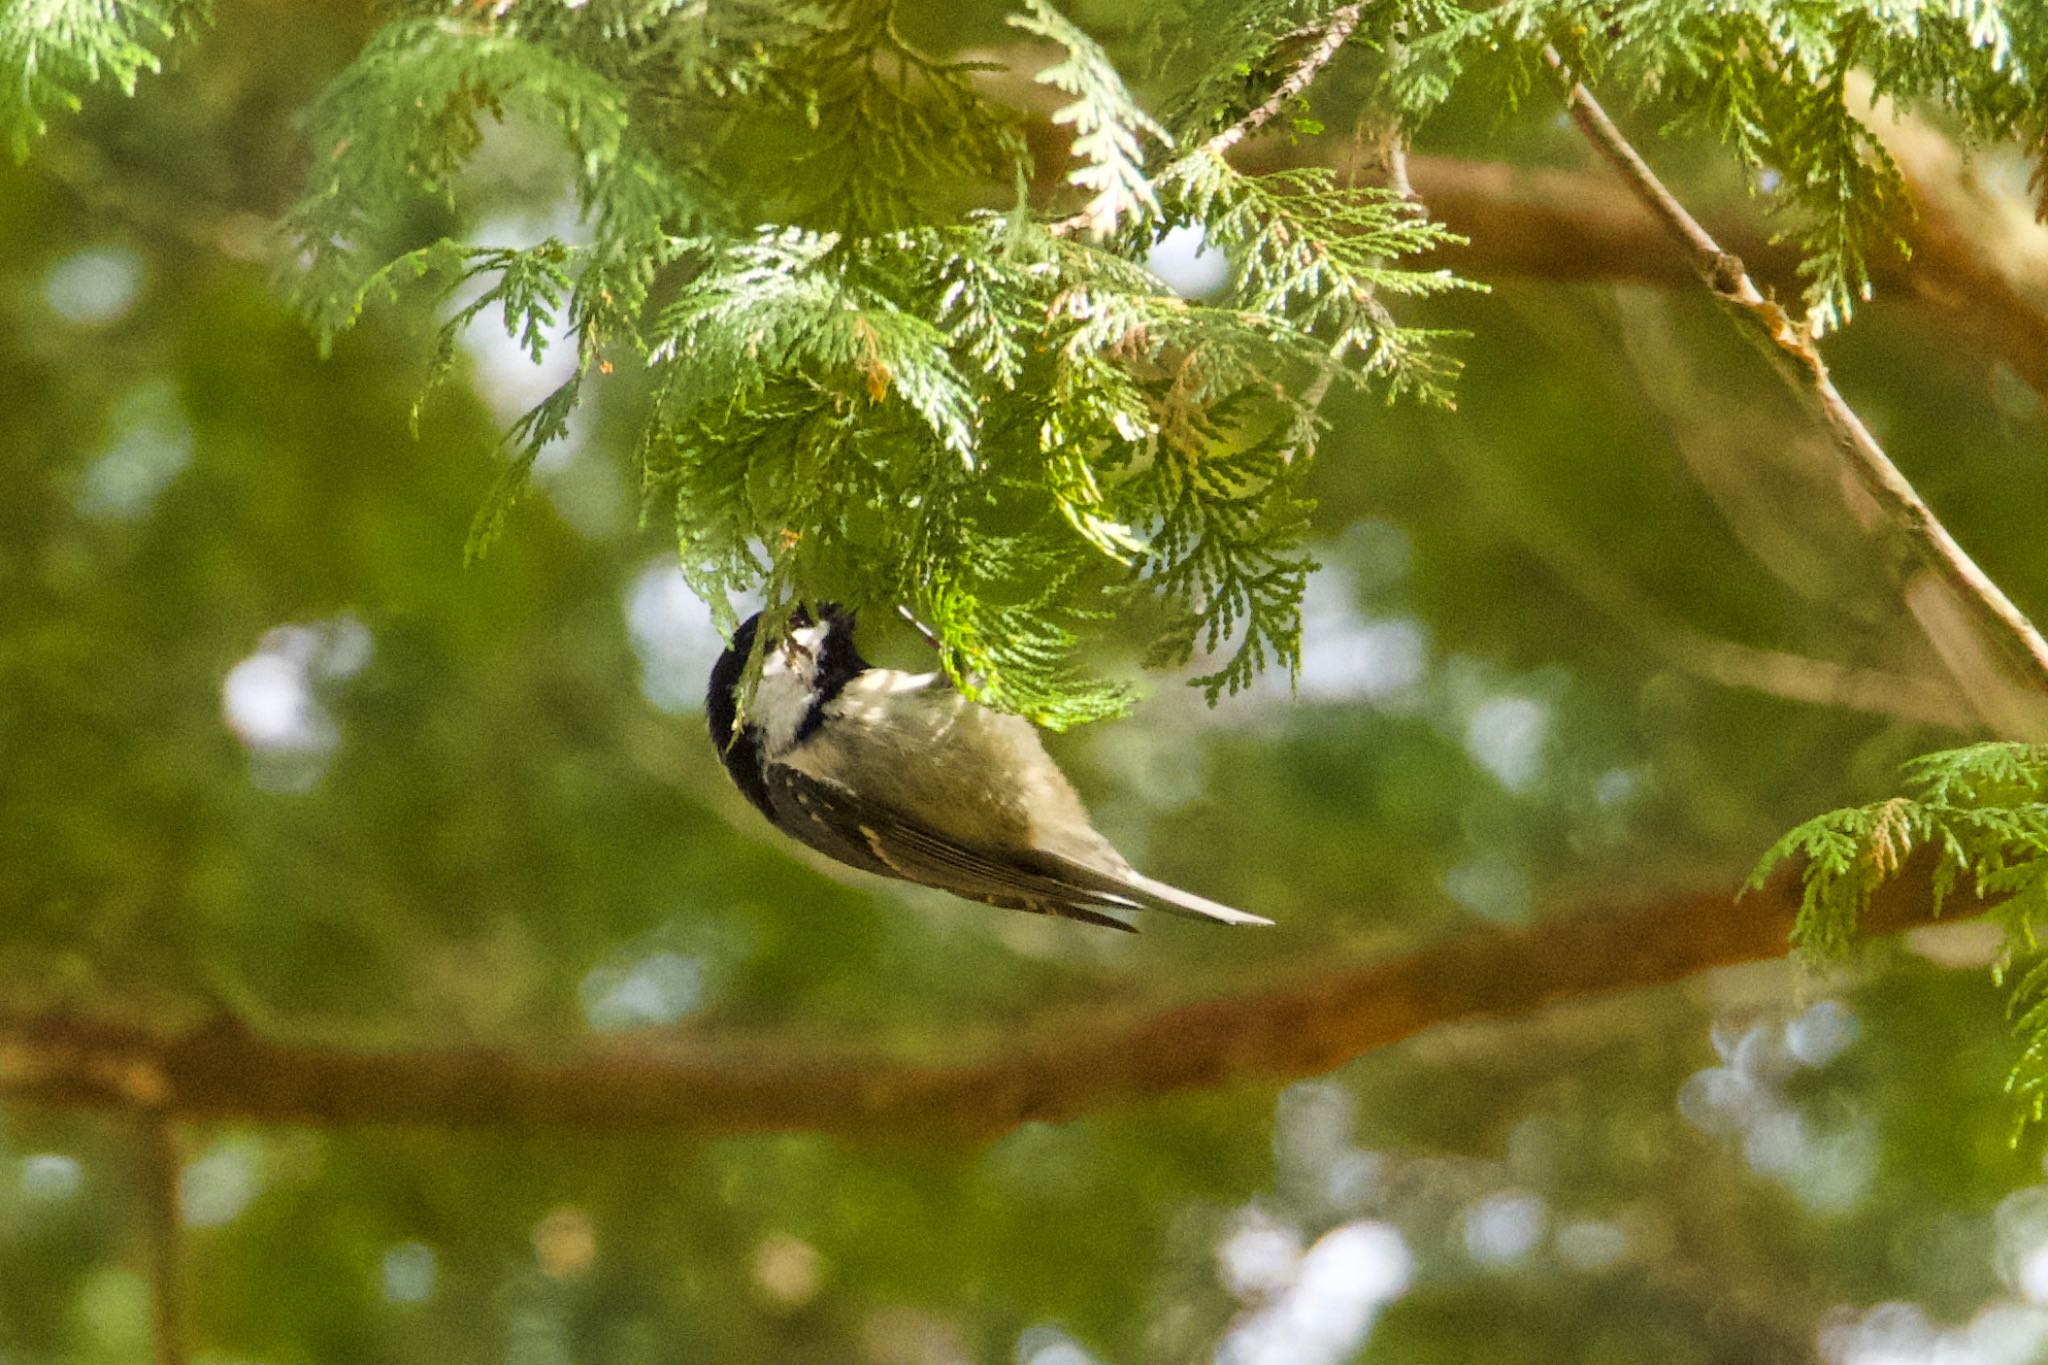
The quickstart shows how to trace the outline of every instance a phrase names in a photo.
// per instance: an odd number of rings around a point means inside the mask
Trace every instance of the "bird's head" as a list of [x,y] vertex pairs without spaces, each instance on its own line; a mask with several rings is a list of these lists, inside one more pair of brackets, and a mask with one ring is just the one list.
[[[755,707],[767,702],[786,706],[794,697],[803,697],[807,711],[821,706],[837,694],[846,682],[870,666],[855,645],[855,614],[835,604],[821,604],[815,614],[801,606],[793,613],[783,639],[765,644],[761,667],[761,690],[756,694]],[[723,753],[733,748],[738,710],[738,690],[761,623],[760,612],[743,621],[712,669],[705,708],[712,738]],[[744,741],[745,731],[756,728],[752,710],[739,738]]]
[[[853,677],[870,666],[855,646],[855,614],[831,603],[821,604],[816,615],[800,606],[791,617],[789,628],[781,642],[767,651],[762,664],[763,680],[787,674],[804,692],[831,697]],[[758,623],[758,613],[748,624]]]

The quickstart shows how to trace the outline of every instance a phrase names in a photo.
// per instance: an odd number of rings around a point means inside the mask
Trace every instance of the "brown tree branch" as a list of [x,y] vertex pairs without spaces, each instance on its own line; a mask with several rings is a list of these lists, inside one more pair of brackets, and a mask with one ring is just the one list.
[[1962,220],[1908,167],[1904,167],[1916,214],[1905,235],[1913,258],[1901,274],[1913,295],[1949,319],[1955,331],[1986,359],[2005,361],[2037,393],[2048,397],[2048,319],[1992,261]]
[[[264,1039],[230,1024],[169,1037],[138,1028],[43,1012],[0,1017],[0,1094],[18,1101],[280,1124],[556,1127],[725,1134],[799,1130],[841,1134],[890,1133],[985,1141],[1027,1122],[1066,1120],[1135,1101],[1230,1084],[1274,1085],[1318,1074],[1442,1023],[1526,1013],[1560,1001],[1666,984],[1714,966],[1781,956],[1798,899],[1796,878],[1785,876],[1735,903],[1723,889],[1614,911],[1584,912],[1518,930],[1479,929],[1370,965],[1322,972],[1251,994],[1136,1014],[1091,1016],[1084,1028],[1042,1029],[983,1057],[937,1066],[776,1040],[594,1046],[554,1060],[472,1050],[373,1052]],[[1880,893],[1864,925],[1871,931],[1899,928],[1931,917],[1927,877],[1902,876]]]
[[[1442,263],[1481,279],[1524,278],[1557,283],[1620,282],[1666,286],[1691,285],[1695,279],[1682,260],[1670,250],[1656,222],[1608,177],[1588,170],[1523,166],[1411,152],[1408,170],[1415,194],[1439,220],[1468,240],[1436,253]],[[1732,219],[1714,229],[1748,260],[1759,260],[1767,277],[1790,285],[1796,281],[1797,253],[1773,244],[1752,226]],[[1871,262],[1880,286],[1903,285],[1903,277],[1879,274],[1891,262]]]
[[1989,698],[1989,719],[2008,733],[2032,736],[2044,730],[2040,699],[2048,690],[2048,642],[1952,537],[1835,388],[1809,329],[1758,290],[1739,257],[1725,250],[1671,194],[1553,48],[1545,46],[1544,59],[1564,84],[1567,112],[1593,147],[1620,173],[1625,184],[1682,251],[1694,274],[1744,322],[1751,337],[1762,342],[1792,385],[1815,402],[1838,454],[1929,574],[1948,589],[1980,633],[2001,655],[2015,692],[2010,698]]
[[[1562,283],[1628,282],[1674,287],[1696,283],[1686,260],[1671,251],[1662,226],[1608,177],[1570,168],[1522,166],[1410,152],[1407,167],[1414,193],[1437,219],[1468,240],[1432,253],[1430,260],[1475,279],[1523,278]],[[2004,361],[2037,392],[2048,396],[2048,318],[1977,248],[1959,218],[1913,181],[1916,215],[1901,228],[1911,254],[1875,253],[1866,264],[1880,299],[1897,298],[1927,309],[1941,328],[1988,362]],[[1745,264],[1754,279],[1789,296],[1799,290],[1798,252],[1773,240],[1753,222],[1731,217],[1714,223],[1710,235]],[[1304,154],[1329,153],[1340,176],[1375,183],[1386,181],[1376,150],[1346,143],[1287,145],[1267,139],[1238,148],[1232,161],[1251,173],[1282,169]]]

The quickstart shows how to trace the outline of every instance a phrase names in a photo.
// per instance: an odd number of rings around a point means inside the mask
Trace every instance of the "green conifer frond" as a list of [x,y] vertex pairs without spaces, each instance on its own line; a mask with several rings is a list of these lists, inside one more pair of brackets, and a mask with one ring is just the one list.
[[1220,695],[1238,693],[1267,667],[1283,668],[1291,681],[1299,669],[1299,611],[1308,576],[1317,566],[1303,549],[1313,504],[1301,489],[1298,448],[1286,432],[1269,433],[1231,449],[1229,442],[1242,439],[1233,410],[1248,403],[1222,404],[1193,435],[1202,439],[1170,444],[1150,471],[1163,507],[1155,551],[1146,571],[1152,584],[1180,608],[1174,626],[1155,644],[1148,662],[1162,666],[1184,664],[1198,647],[1213,656],[1229,638],[1240,643],[1219,669],[1195,679],[1213,705]]
[[[1028,207],[1027,100],[1006,104],[987,62],[937,57],[905,38],[894,0],[448,4],[393,0],[384,23],[308,115],[312,169],[286,224],[302,250],[298,294],[324,338],[408,281],[463,292],[437,327],[426,387],[452,372],[461,332],[492,312],[531,357],[559,335],[576,348],[574,374],[509,433],[510,462],[478,518],[472,553],[497,535],[538,451],[602,377],[623,365],[647,393],[639,443],[647,510],[673,516],[685,573],[725,613],[730,594],[766,587],[774,613],[796,596],[911,605],[942,634],[946,667],[994,702],[1065,724],[1118,704],[1075,660],[1091,622],[1145,593],[1173,624],[1150,650],[1155,662],[1216,661],[1200,682],[1212,699],[1297,660],[1309,506],[1305,478],[1321,429],[1310,395],[1339,381],[1447,403],[1456,371],[1439,332],[1406,321],[1406,300],[1465,285],[1408,260],[1457,240],[1400,197],[1313,169],[1251,176],[1199,144],[1267,99],[1326,31],[1333,0],[1169,0],[1104,42],[1046,0],[1026,0],[1008,22],[1060,53],[1036,78],[1060,92],[1087,209],[1079,219]],[[1869,290],[1869,255],[1896,238],[1904,186],[1857,104],[1855,72],[1881,96],[1942,109],[1971,134],[2044,139],[2036,92],[2048,67],[2048,15],[1971,0],[1915,7],[1840,0],[1742,0],[1702,7],[1657,0],[1408,0],[1368,7],[1350,41],[1381,114],[1420,123],[1457,90],[1510,108],[1542,79],[1545,43],[1603,93],[1776,177],[1765,196],[1802,252],[1811,320],[1837,327]],[[516,115],[566,149],[579,232],[529,248],[406,236],[421,201],[463,207],[465,169],[494,121]],[[0,17],[0,54],[19,71],[30,39],[55,87],[17,87],[15,133],[85,78],[129,80],[152,63],[143,39],[181,30],[199,10],[172,0],[30,0]],[[1880,844],[1953,844],[1940,876],[2005,873],[1968,857],[1964,830],[1994,834],[1990,814],[1929,819],[1923,799],[1882,826],[1841,823],[1801,835],[1823,872],[1804,933],[1822,947],[1841,940]],[[1143,265],[1168,228],[1194,228],[1232,267],[1214,298],[1177,299]],[[1150,115],[1117,65],[1149,26],[1169,118]]]
[[516,420],[505,441],[513,453],[506,467],[498,474],[474,518],[463,550],[466,564],[483,558],[503,532],[508,514],[528,489],[535,460],[544,447],[567,434],[569,418],[581,399],[582,373],[578,372]]
[[985,63],[937,61],[903,39],[895,24],[896,0],[838,0],[827,6],[828,20],[773,59],[766,102],[802,119],[805,131],[794,163],[789,169],[787,215],[792,221],[853,237],[912,225],[932,217],[932,200],[956,195],[963,184],[1012,185],[1029,171],[1017,113],[983,97],[974,79],[989,68]]
[[2041,957],[2038,930],[2048,912],[2048,746],[1987,743],[1923,756],[1903,768],[1904,793],[1874,804],[1829,812],[1792,829],[1767,851],[1749,880],[1754,890],[1782,863],[1800,860],[1803,890],[1792,937],[1809,960],[1823,961],[1845,953],[1876,890],[1896,877],[1916,851],[1927,850],[1936,914],[1945,910],[1955,889],[1966,884],[1980,903],[1980,913],[2003,930],[2005,946],[1993,972],[2003,982],[2017,964],[2021,966],[2009,1006],[2019,1050],[2007,1088],[2026,1102],[2028,1116],[2038,1121],[2048,1110],[2048,958]]
[[[1437,395],[1448,373],[1429,333],[1399,327],[1378,298],[1450,287],[1447,274],[1400,270],[1394,258],[1449,239],[1404,204],[1306,173],[1254,180],[1203,154],[1146,177],[1141,139],[1161,141],[1093,40],[1045,6],[1019,20],[1070,54],[1050,77],[1092,110],[1074,115],[1123,231],[1102,246],[1050,232],[1022,213],[952,215],[889,187],[1000,170],[1010,124],[967,88],[972,69],[929,61],[897,38],[889,4],[858,0],[798,20],[756,47],[756,78],[696,84],[696,96],[743,118],[836,100],[872,114],[861,136],[904,143],[886,157],[864,152],[834,172],[877,182],[834,194],[836,228],[771,225],[747,234],[704,229],[682,200],[653,195],[644,207],[606,190],[635,140],[643,75],[616,51],[571,74],[575,20],[451,23],[427,14],[397,20],[344,78],[315,121],[336,149],[296,211],[316,317],[328,331],[351,324],[365,300],[415,278],[473,291],[441,326],[427,384],[448,372],[461,331],[490,310],[534,357],[566,317],[579,349],[577,373],[514,428],[510,461],[478,516],[469,549],[482,554],[522,492],[538,448],[559,433],[611,341],[643,362],[657,390],[641,443],[646,508],[673,512],[685,575],[729,624],[731,595],[767,584],[775,611],[792,595],[911,606],[941,634],[943,666],[981,697],[1056,726],[1119,710],[1128,692],[1086,676],[1074,660],[1083,632],[1135,590],[1163,598],[1174,624],[1151,657],[1183,663],[1198,649],[1223,661],[1201,684],[1212,698],[1243,688],[1261,666],[1296,664],[1309,504],[1300,486],[1318,426],[1286,392],[1340,370]],[[440,242],[371,267],[357,256],[376,231],[359,206],[450,191],[487,118],[510,102],[558,125],[577,148],[591,243],[514,249]],[[1227,295],[1208,303],[1174,298],[1138,260],[1140,223],[1156,232],[1166,216],[1200,225],[1243,262]],[[946,119],[982,130],[973,150],[928,150]],[[360,112],[398,87],[428,91],[403,110]],[[806,152],[820,176],[839,153]]]
[[185,33],[210,18],[210,0],[14,0],[0,8],[0,131],[18,161],[27,157],[32,141],[47,131],[50,111],[74,112],[81,108],[84,88],[110,81],[125,94],[133,94],[140,75],[160,71],[162,62],[152,45]]
[[1664,118],[1666,131],[1699,131],[1720,142],[1754,173],[1764,202],[1783,218],[1782,236],[1800,247],[1809,318],[1823,332],[1842,326],[1869,293],[1869,256],[1899,250],[1905,199],[1900,174],[1867,122],[1853,76],[1867,78],[1870,94],[1932,109],[1989,139],[2042,128],[2037,92],[2048,65],[2048,27],[2039,11],[1974,2],[1896,5],[1857,0],[1739,0],[1728,4],[1684,5],[1662,0],[1513,0],[1471,7],[1432,0],[1409,7],[1406,39],[1383,79],[1389,100],[1417,122],[1457,90],[1471,94],[1474,80],[1491,83],[1503,108],[1517,105],[1537,79],[1535,55],[1546,42],[1561,50],[1570,69],[1613,103],[1635,100]]
[[485,117],[499,118],[512,106],[558,126],[587,166],[614,166],[625,144],[628,95],[611,77],[511,30],[441,18],[400,20],[384,27],[313,108],[308,123],[315,154],[306,190],[285,220],[307,263],[297,292],[324,340],[352,324],[364,286],[376,271],[361,262],[362,249],[379,238],[379,216],[425,195],[451,203],[455,177],[481,142]]
[[934,323],[903,309],[884,293],[865,289],[850,277],[834,236],[784,229],[727,249],[661,314],[651,364],[675,370],[676,392],[700,394],[699,401],[720,402],[754,391],[782,376],[800,376],[839,395],[848,403],[904,403],[924,420],[934,437],[971,467],[974,460],[973,403],[966,381],[952,365],[946,334]]
[[1074,127],[1073,155],[1081,164],[1067,177],[1072,184],[1092,194],[1083,213],[1091,232],[1100,238],[1113,234],[1122,223],[1157,210],[1155,191],[1144,170],[1146,139],[1171,148],[1172,135],[1140,107],[1106,54],[1087,33],[1069,21],[1047,0],[1026,0],[1026,13],[1009,16],[1011,25],[1057,44],[1068,54],[1062,61],[1037,73],[1036,79],[1075,98],[1052,115],[1053,123]]
[[1216,154],[1197,149],[1161,175],[1175,214],[1202,225],[1207,239],[1227,252],[1236,267],[1224,302],[1248,312],[1281,318],[1323,340],[1333,374],[1387,378],[1393,391],[1447,404],[1455,370],[1433,350],[1439,335],[1398,325],[1380,295],[1424,295],[1479,287],[1445,270],[1419,271],[1395,266],[1398,259],[1464,241],[1399,195],[1376,187],[1341,187],[1326,168],[1306,168],[1259,176],[1244,175]]

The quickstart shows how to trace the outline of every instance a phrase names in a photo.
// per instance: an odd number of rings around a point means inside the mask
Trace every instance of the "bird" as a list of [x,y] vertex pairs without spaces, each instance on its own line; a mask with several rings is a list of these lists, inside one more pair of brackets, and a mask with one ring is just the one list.
[[813,615],[799,607],[782,641],[765,643],[757,688],[741,722],[740,688],[762,619],[759,612],[741,624],[712,668],[705,705],[710,737],[738,790],[781,832],[845,865],[945,891],[971,901],[1131,931],[1135,926],[1104,911],[1155,910],[1226,925],[1268,925],[1273,922],[1141,875],[1093,826],[1075,789],[1046,752],[1034,725],[964,697],[943,673],[915,673],[873,666],[858,652],[854,613],[826,604]]

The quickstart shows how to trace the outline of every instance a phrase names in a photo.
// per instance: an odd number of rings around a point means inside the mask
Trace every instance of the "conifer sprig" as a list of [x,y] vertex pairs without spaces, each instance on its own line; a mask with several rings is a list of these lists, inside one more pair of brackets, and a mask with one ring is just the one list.
[[1174,141],[1166,129],[1141,107],[1106,54],[1087,33],[1065,18],[1048,0],[1025,0],[1026,12],[1010,16],[1012,26],[1058,44],[1067,53],[1064,60],[1039,72],[1036,79],[1075,98],[1052,114],[1052,122],[1074,129],[1073,156],[1082,164],[1069,175],[1069,182],[1092,193],[1082,215],[1094,236],[1107,237],[1127,220],[1158,212],[1156,193],[1145,169],[1147,142],[1170,149]]
[[132,96],[140,77],[162,69],[156,46],[192,30],[210,18],[210,0],[15,0],[0,8],[0,132],[17,160],[25,159],[33,141],[48,130],[51,113],[79,111],[86,88],[105,82]]
[[1981,913],[2002,929],[2005,943],[1993,970],[2000,983],[2011,981],[2010,1014],[2019,1051],[2006,1083],[2032,1121],[2048,1117],[2048,958],[2042,955],[2038,932],[2048,914],[2048,746],[1986,743],[1924,756],[1904,765],[1901,794],[1875,803],[1828,812],[1794,828],[1768,850],[1749,880],[1753,889],[1788,860],[1801,863],[1802,896],[1793,941],[1810,960],[1827,961],[1845,953],[1876,890],[1899,875],[1915,852],[1927,852],[1937,915],[1958,888],[1967,886],[1981,904]]
[[1667,0],[1509,0],[1487,7],[1418,0],[1407,9],[1405,39],[1382,81],[1389,100],[1417,122],[1454,95],[1484,85],[1506,106],[1518,103],[1540,75],[1536,56],[1547,42],[1563,53],[1566,66],[1612,105],[1632,101],[1663,117],[1666,133],[1701,133],[1718,141],[1751,172],[1753,189],[1781,222],[1778,236],[1800,247],[1809,321],[1821,333],[1841,327],[1870,293],[1869,257],[1903,250],[1904,182],[1871,125],[1870,101],[1883,98],[1934,112],[1983,139],[2020,138],[2038,150],[2044,121],[2036,94],[2048,69],[2048,13],[1965,0],[1929,5],[1892,5],[1863,0],[1747,0],[1711,5],[1674,4]]
[[[623,367],[650,381],[640,447],[649,508],[673,509],[685,571],[716,602],[742,589],[912,606],[944,635],[946,665],[988,699],[1057,725],[1103,713],[1120,695],[1077,667],[1088,624],[1136,592],[1156,597],[1172,623],[1153,658],[1212,653],[1211,696],[1296,659],[1308,511],[1303,477],[1320,431],[1309,395],[1340,379],[1446,403],[1455,373],[1440,334],[1402,320],[1403,300],[1460,283],[1403,261],[1451,239],[1406,202],[1314,171],[1250,177],[1201,146],[1343,49],[1380,108],[1417,125],[1453,97],[1511,105],[1538,80],[1547,43],[1583,78],[1687,135],[1714,138],[1745,166],[1803,254],[1810,319],[1839,327],[1869,290],[1871,252],[1894,250],[1905,185],[1867,123],[1862,91],[1937,110],[1972,136],[2048,145],[2037,92],[2048,72],[2048,12],[1964,0],[1917,6],[1861,0],[1508,0],[1485,4],[1438,0],[1161,0],[1149,19],[1106,41],[1047,0],[1020,0],[1013,28],[1059,50],[1036,78],[1062,93],[1055,121],[1073,132],[1075,202],[1022,204],[1029,110],[1002,102],[985,52],[963,61],[910,42],[896,0],[817,0],[813,4],[394,0],[373,38],[306,116],[312,169],[285,226],[300,249],[294,288],[324,339],[353,324],[365,302],[411,279],[466,293],[436,338],[427,385],[449,374],[460,329],[495,316],[532,355],[559,334],[577,349],[574,373],[510,431],[508,467],[478,518],[473,553],[496,536],[542,445],[560,435],[597,375]],[[205,14],[204,0],[24,0],[0,14],[0,119],[17,151],[94,80],[128,87]],[[580,232],[531,247],[408,238],[424,202],[461,221],[471,159],[496,124],[513,116],[566,150]],[[1215,298],[1175,299],[1141,263],[1174,227],[1195,229],[1232,262]],[[1292,103],[1271,126],[1317,127]],[[1150,29],[1153,61],[1129,40]]]

